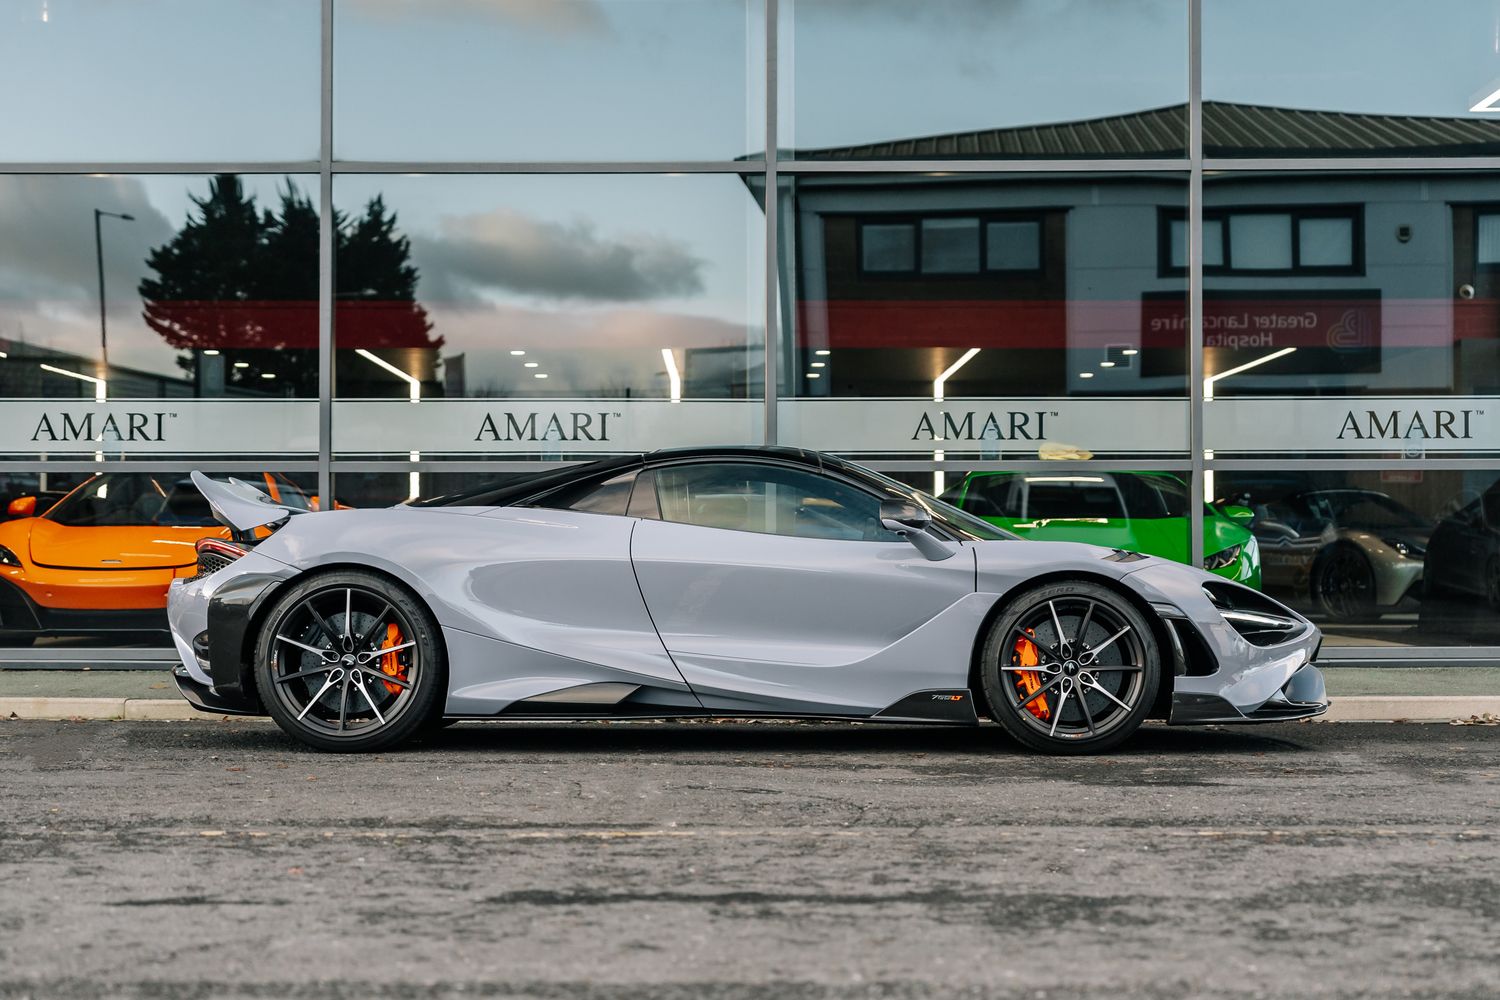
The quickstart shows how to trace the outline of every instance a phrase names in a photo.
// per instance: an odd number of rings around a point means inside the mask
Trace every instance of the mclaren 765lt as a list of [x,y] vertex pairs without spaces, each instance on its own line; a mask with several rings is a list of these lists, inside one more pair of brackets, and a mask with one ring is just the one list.
[[511,484],[389,508],[318,513],[293,510],[246,483],[192,477],[233,537],[201,540],[197,575],[172,582],[167,614],[181,663],[173,672],[188,701],[213,713],[269,714],[289,735],[320,750],[365,751],[388,747],[452,720],[656,717],[803,717],[971,725],[986,715],[1028,748],[1059,753],[1099,751],[1118,745],[1151,716],[1179,725],[1300,719],[1326,711],[1323,679],[1313,662],[1321,636],[1311,622],[1257,592],[1201,570],[1139,553],[1075,543],[1026,541],[876,472],[827,455],[775,448],[713,448],[612,458]]

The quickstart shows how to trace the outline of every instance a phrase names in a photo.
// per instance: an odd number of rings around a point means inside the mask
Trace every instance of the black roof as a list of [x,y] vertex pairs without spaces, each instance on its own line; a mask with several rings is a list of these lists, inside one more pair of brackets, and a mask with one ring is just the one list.
[[589,481],[602,481],[637,468],[684,461],[722,459],[770,459],[817,468],[845,468],[846,462],[808,450],[777,446],[701,446],[659,450],[648,453],[619,456],[541,473],[521,480],[489,484],[464,491],[411,501],[410,506],[509,506],[525,502],[564,487]]
[[[1365,114],[1289,108],[1206,100],[1203,105],[1204,155],[1210,157],[1299,156],[1500,156],[1500,120],[1493,118]],[[1187,105],[1179,104],[1123,115],[934,135],[847,146],[795,151],[796,158],[809,160],[950,159],[1180,158],[1186,156],[1188,133]]]

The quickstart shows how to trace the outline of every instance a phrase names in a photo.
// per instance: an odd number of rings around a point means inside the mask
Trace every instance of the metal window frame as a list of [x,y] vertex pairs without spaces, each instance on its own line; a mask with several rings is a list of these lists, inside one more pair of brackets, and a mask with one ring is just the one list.
[[[761,152],[729,160],[587,161],[471,161],[337,160],[334,155],[334,0],[321,0],[319,153],[316,160],[74,161],[0,162],[0,176],[111,174],[208,175],[217,173],[317,175],[320,194],[318,324],[319,445],[316,456],[277,463],[278,471],[316,473],[320,495],[331,497],[337,473],[454,473],[542,471],[576,463],[495,459],[406,461],[338,459],[332,451],[334,384],[334,181],[339,175],[712,174],[758,179],[764,193],[764,444],[778,444],[777,408],[781,397],[783,334],[781,178],[802,175],[1017,175],[1177,173],[1188,176],[1188,453],[1168,459],[1093,461],[1087,463],[900,460],[871,461],[872,467],[891,472],[927,472],[940,469],[1129,471],[1144,466],[1187,475],[1194,496],[1201,496],[1207,476],[1217,470],[1375,471],[1399,467],[1436,471],[1500,468],[1500,457],[1433,457],[1414,462],[1375,458],[1214,458],[1204,451],[1203,422],[1204,392],[1202,227],[1205,176],[1224,172],[1397,174],[1500,171],[1500,157],[1205,157],[1203,141],[1203,0],[1182,0],[1186,16],[1188,130],[1186,156],[1164,158],[823,160],[782,158],[779,112],[782,0],[759,0],[764,18],[763,50],[748,57],[763,56],[764,145]],[[146,472],[236,471],[245,463],[216,457],[211,460],[135,460],[100,463],[84,460],[0,460],[0,474],[81,473],[107,468]],[[1326,659],[1352,663],[1500,662],[1500,646],[1377,649],[1325,646]],[[10,666],[85,660],[108,667],[171,660],[171,651],[122,648],[47,652],[0,650],[0,663]],[[1202,560],[1204,516],[1201,503],[1191,505],[1191,559]]]

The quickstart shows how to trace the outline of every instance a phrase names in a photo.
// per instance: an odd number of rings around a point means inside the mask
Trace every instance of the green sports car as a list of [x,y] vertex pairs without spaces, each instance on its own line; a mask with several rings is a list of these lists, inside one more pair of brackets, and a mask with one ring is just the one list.
[[[1052,541],[1074,541],[1142,552],[1184,563],[1189,562],[1188,487],[1179,477],[1162,473],[1104,473],[1068,474],[1001,472],[973,472],[941,498],[966,511],[1024,537]],[[1259,589],[1261,585],[1260,551],[1249,527],[1253,514],[1248,508],[1205,504],[1204,568],[1231,580]]]

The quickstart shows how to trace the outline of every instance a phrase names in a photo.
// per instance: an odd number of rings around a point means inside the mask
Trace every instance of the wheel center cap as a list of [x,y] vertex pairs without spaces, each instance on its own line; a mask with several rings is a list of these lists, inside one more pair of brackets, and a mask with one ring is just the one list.
[[1070,676],[1076,674],[1079,668],[1076,662],[1077,661],[1069,660],[1064,663],[1063,668],[1064,672]]
[[351,654],[346,654],[340,659],[344,666],[352,666],[355,664],[356,658]]

